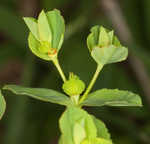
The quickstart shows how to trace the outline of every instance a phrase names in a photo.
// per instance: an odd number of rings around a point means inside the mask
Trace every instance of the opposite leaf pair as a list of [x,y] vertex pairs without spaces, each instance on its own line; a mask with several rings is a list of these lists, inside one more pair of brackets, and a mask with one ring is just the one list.
[[[14,85],[6,85],[2,88],[5,90],[9,90],[18,95],[26,95],[31,97],[42,101],[54,103],[66,106],[68,107],[76,105],[79,106],[142,106],[142,103],[140,98],[139,95],[132,93],[132,92],[114,89],[101,89],[96,91],[89,94],[88,95],[84,101],[78,105],[67,96],[64,94],[57,91],[51,89],[39,88],[30,88]],[[3,97],[0,98],[2,98],[2,102],[4,102]]]

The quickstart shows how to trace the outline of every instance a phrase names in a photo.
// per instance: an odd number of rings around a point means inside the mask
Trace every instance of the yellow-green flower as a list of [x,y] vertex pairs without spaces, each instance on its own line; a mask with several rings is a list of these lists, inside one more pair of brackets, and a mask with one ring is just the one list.
[[29,47],[34,54],[39,57],[45,60],[51,60],[55,57],[56,57],[62,45],[64,38],[65,27],[64,20],[59,11],[55,9],[56,10],[46,12],[46,13],[42,10],[40,14],[39,15],[37,20],[34,18],[28,17],[24,17],[24,20],[28,27],[30,31],[28,39]]
[[84,90],[85,89],[85,85],[83,81],[79,79],[80,78],[72,73],[70,73],[69,80],[68,80],[64,83],[62,89],[63,87],[64,92],[70,96],[77,96],[81,94]]
[[116,36],[114,35],[114,31],[110,31],[101,26],[94,26],[91,30],[91,32],[88,37],[87,40],[87,45],[91,54],[91,55],[96,62],[100,65],[104,65],[106,64],[118,62],[122,61],[126,59],[128,55],[128,49],[120,44],[120,42]]

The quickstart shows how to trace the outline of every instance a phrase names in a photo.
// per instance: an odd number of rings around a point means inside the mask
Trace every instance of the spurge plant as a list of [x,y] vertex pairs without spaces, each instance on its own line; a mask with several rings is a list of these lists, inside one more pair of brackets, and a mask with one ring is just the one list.
[[[36,99],[44,101],[58,104],[66,106],[66,110],[62,115],[59,121],[61,135],[59,140],[59,144],[113,144],[109,133],[104,123],[92,115],[87,113],[83,108],[83,106],[143,106],[140,98],[137,94],[127,91],[115,89],[102,89],[91,92],[92,88],[95,83],[98,76],[103,67],[107,64],[113,63],[120,62],[126,59],[128,54],[128,49],[120,44],[120,42],[114,34],[114,31],[110,31],[101,26],[94,26],[91,31],[87,39],[87,44],[90,54],[97,64],[97,68],[95,73],[91,81],[87,87],[85,83],[77,76],[73,73],[69,73],[69,77],[67,80],[59,63],[58,56],[59,51],[62,45],[64,38],[65,26],[63,18],[58,10],[54,10],[45,13],[44,11],[41,12],[37,20],[29,17],[25,17],[24,20],[28,27],[30,31],[28,39],[29,47],[33,53],[40,58],[48,61],[52,61],[56,67],[63,81],[62,90],[63,88],[64,93],[59,92],[51,89],[37,88],[30,88],[14,85],[6,85],[2,88],[5,90],[9,90],[18,95],[27,95]],[[0,98],[0,104],[2,108],[0,110],[0,118],[4,112],[5,106],[5,102],[2,96]]]

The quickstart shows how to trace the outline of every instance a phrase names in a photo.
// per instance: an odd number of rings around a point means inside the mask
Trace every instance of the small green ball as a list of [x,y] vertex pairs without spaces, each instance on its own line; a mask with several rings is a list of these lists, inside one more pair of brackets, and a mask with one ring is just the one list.
[[62,89],[63,87],[64,92],[70,96],[80,95],[84,90],[85,89],[85,85],[83,81],[78,78],[77,76],[72,73],[71,72],[69,79],[70,80],[68,80],[64,83]]

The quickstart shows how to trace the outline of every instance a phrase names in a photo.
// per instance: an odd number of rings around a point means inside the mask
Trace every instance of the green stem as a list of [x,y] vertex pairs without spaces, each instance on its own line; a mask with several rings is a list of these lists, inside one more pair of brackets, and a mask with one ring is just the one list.
[[73,95],[75,96],[71,96],[71,99],[75,105],[78,105],[79,99],[79,95]]
[[94,85],[99,74],[103,67],[103,65],[98,65],[95,73],[88,87],[85,92],[81,98],[79,103],[82,103],[86,98],[88,94],[91,90],[93,88],[93,84]]
[[57,69],[60,74],[61,77],[64,82],[66,81],[66,78],[61,68],[58,60],[57,57],[53,59],[53,62]]

